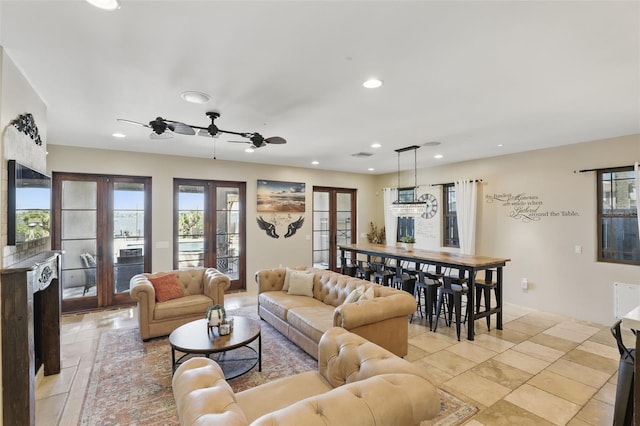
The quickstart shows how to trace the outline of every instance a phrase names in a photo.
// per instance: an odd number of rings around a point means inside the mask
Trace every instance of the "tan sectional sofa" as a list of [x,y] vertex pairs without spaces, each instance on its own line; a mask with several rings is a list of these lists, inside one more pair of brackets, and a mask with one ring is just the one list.
[[[178,327],[191,321],[204,318],[207,307],[217,304],[224,304],[224,291],[230,287],[230,278],[213,268],[193,268],[195,269],[178,270],[154,274],[138,274],[130,279],[130,296],[137,301],[140,336],[144,341],[153,337],[164,336],[169,334]],[[149,278],[168,273],[175,273],[185,296],[157,303],[155,290]]]
[[312,371],[282,378],[235,394],[230,385],[225,381],[223,372],[215,361],[203,357],[193,358],[180,365],[173,377],[172,387],[181,425],[237,426],[242,425],[356,425],[369,426],[389,425],[400,426],[417,425],[438,415],[440,408],[440,400],[436,389],[429,381],[420,368],[357,335],[340,328],[330,328],[320,339],[318,350],[318,371]]
[[[343,328],[363,337],[401,357],[407,355],[408,345],[408,316],[416,310],[416,302],[413,296],[404,291],[382,286],[360,279],[325,270],[310,268],[306,270],[313,274],[313,297],[290,294],[283,290],[287,268],[263,269],[254,274],[258,287],[258,312],[260,317],[272,325],[280,332],[316,359],[318,358],[318,342],[325,331],[334,326]],[[353,303],[343,303],[349,294],[359,286],[373,289],[375,297],[371,300],[366,300]]]

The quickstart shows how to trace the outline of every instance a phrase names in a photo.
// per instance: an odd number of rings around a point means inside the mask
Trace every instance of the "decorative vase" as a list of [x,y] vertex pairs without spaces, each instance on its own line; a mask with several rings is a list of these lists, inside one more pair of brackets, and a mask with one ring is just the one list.
[[414,243],[404,243],[405,249],[408,252],[413,252],[414,248]]
[[211,310],[209,314],[209,325],[212,326],[219,326],[221,322],[220,314],[220,310]]

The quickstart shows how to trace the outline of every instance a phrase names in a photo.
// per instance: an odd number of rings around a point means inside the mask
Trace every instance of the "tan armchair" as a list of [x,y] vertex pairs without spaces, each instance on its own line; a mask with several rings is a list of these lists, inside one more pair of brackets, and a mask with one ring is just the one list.
[[157,302],[154,288],[149,278],[154,276],[166,274],[166,272],[154,274],[138,274],[130,279],[130,296],[137,301],[139,329],[141,338],[145,340],[155,337],[168,335],[179,326],[191,321],[203,318],[207,307],[216,304],[224,304],[224,291],[230,287],[230,278],[213,268],[197,268],[193,269],[169,271],[176,274],[185,296],[161,302]]

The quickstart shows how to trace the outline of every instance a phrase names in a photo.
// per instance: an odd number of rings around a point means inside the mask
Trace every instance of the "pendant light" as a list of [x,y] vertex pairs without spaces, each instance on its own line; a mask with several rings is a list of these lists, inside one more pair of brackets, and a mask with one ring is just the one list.
[[[416,200],[417,182],[417,150],[419,146],[415,145],[398,149],[395,150],[398,156],[398,171],[397,175],[398,183],[398,199],[392,203],[390,208],[393,215],[397,217],[419,217],[426,212],[426,202]],[[400,153],[411,150],[414,150],[414,183],[412,201],[400,201]]]

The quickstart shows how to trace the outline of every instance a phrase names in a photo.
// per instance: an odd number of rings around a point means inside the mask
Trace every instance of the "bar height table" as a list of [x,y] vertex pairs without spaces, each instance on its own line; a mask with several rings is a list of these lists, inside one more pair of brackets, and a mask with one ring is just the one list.
[[468,277],[468,304],[475,300],[475,275],[478,270],[496,269],[496,281],[497,307],[477,314],[473,309],[469,309],[469,325],[467,329],[467,340],[474,340],[474,321],[496,313],[496,328],[502,330],[502,302],[503,268],[510,259],[506,258],[497,258],[475,255],[466,255],[448,252],[434,251],[415,249],[411,252],[397,247],[366,243],[351,244],[337,245],[341,252],[341,265],[346,265],[346,252],[350,252],[354,258],[357,253],[367,255],[367,257],[376,256],[393,259],[397,261],[407,261],[422,264],[434,265],[446,268],[454,268],[467,273]]

